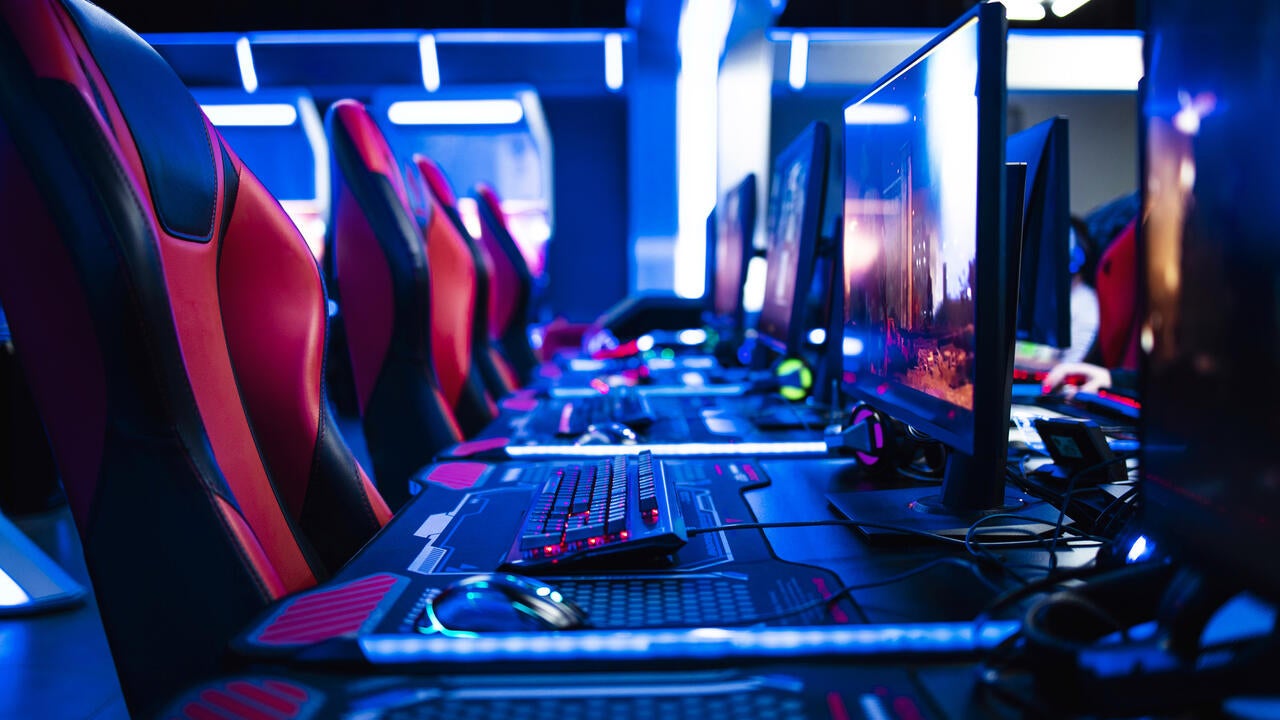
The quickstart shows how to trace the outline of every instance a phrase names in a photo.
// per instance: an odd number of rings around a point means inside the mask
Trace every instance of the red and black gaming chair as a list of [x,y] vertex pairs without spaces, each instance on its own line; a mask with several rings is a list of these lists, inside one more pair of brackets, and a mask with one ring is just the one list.
[[419,214],[422,219],[442,215],[448,219],[456,230],[460,242],[464,243],[471,256],[475,269],[475,307],[473,315],[472,344],[473,361],[478,369],[491,396],[498,399],[508,396],[520,387],[519,379],[514,369],[501,351],[496,337],[490,335],[490,309],[494,267],[493,259],[466,228],[457,209],[457,199],[451,184],[440,167],[431,158],[415,153],[408,175],[412,189],[420,179],[425,186],[418,202],[427,210]]
[[319,271],[304,241],[279,205],[227,146],[174,72],[144,41],[102,10],[82,0],[0,0],[0,218],[0,295],[77,524],[104,625],[128,705],[139,718],[182,686],[219,669],[226,642],[269,603],[293,591],[311,587],[351,557],[391,515],[332,425],[322,382],[326,328],[325,295]]
[[529,384],[540,364],[530,342],[528,326],[534,279],[526,261],[509,230],[507,220],[495,190],[482,182],[474,190],[481,224],[479,242],[493,263],[493,273],[489,299],[490,333],[515,371],[522,385]]
[[470,358],[475,268],[467,254],[446,251],[454,239],[440,240],[440,230],[452,230],[444,216],[429,218],[426,238],[416,219],[401,170],[385,138],[362,103],[345,99],[331,106],[325,119],[332,157],[332,201],[327,253],[333,258],[333,279],[339,296],[357,403],[380,489],[394,508],[408,498],[408,478],[445,448],[479,432],[496,416],[496,408]]

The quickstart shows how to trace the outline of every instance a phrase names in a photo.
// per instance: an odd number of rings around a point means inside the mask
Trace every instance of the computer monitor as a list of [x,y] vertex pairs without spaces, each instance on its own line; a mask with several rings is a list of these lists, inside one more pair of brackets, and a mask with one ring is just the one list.
[[826,124],[820,121],[809,124],[776,158],[771,182],[767,222],[767,231],[765,294],[757,323],[758,336],[762,344],[777,354],[798,357],[806,331],[804,317],[813,271],[827,177],[827,162],[830,130]]
[[1008,137],[1006,144],[1006,161],[1027,163],[1027,174],[1023,198],[1022,243],[1016,325],[1017,340],[1060,348],[1070,347],[1071,338],[1070,291],[1070,235],[1071,229],[1068,160],[1068,119],[1056,116]]
[[712,300],[710,325],[729,334],[735,341],[740,341],[744,332],[745,316],[743,293],[746,271],[752,252],[756,211],[756,180],[754,174],[749,174],[726,193],[714,211],[714,252],[709,263],[714,269],[711,286]]
[[1275,9],[1267,4],[1207,5],[1190,0],[1170,0],[1149,5],[1146,75],[1140,101],[1144,156],[1143,219],[1139,235],[1139,269],[1145,267],[1146,306],[1139,327],[1143,358],[1142,527],[1157,550],[1214,581],[1280,601],[1280,565],[1271,554],[1280,544],[1280,456],[1275,449],[1280,433],[1280,384],[1275,380],[1280,361],[1280,258],[1275,237],[1280,218],[1275,199],[1280,190],[1280,135],[1274,130],[1280,99],[1273,91],[1267,68],[1275,69],[1274,50],[1278,37]]
[[[1038,507],[1023,496],[1006,492],[1006,457],[1011,385],[1013,307],[1018,243],[1009,241],[1004,157],[1006,21],[1002,4],[985,2],[972,9],[845,108],[843,257],[845,268],[844,384],[848,394],[940,442],[948,449],[942,490],[909,488],[901,491],[853,492],[830,496],[832,504],[852,519],[952,534],[963,532],[980,517]],[[992,525],[1027,525],[1021,520]]]

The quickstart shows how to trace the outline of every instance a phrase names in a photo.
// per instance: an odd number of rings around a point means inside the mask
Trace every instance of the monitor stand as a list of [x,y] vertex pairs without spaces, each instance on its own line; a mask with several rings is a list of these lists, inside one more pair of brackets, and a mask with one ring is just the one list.
[[[1005,487],[1003,475],[999,478],[1000,491],[989,501],[963,497],[984,485],[970,476],[975,470],[965,455],[952,451],[947,460],[946,476],[941,487],[920,485],[898,489],[833,493],[826,496],[830,505],[849,520],[889,527],[855,526],[868,541],[895,541],[928,540],[920,534],[894,531],[891,527],[901,527],[921,533],[933,533],[956,539],[964,539],[972,526],[987,516],[993,519],[981,523],[974,537],[981,541],[1029,540],[1051,533],[1059,521],[1060,511],[1049,503]],[[1062,516],[1063,524],[1071,523],[1071,518]]]
[[0,617],[36,613],[74,606],[82,602],[87,594],[85,587],[73,579],[6,517],[0,512]]

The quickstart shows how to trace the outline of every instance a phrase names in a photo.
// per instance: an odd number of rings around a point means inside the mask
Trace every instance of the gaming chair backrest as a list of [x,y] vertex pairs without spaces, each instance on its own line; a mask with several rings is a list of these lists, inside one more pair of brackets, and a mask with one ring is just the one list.
[[[476,363],[474,348],[480,339],[476,331],[485,327],[476,312],[478,268],[464,235],[447,216],[429,190],[421,196],[426,201],[421,207],[421,227],[430,269],[432,349],[437,378],[463,432],[469,437],[483,430],[497,415],[497,409]],[[417,173],[415,161],[408,166],[410,172]]]
[[[456,207],[457,198],[443,170],[432,160],[424,155],[414,154],[408,173],[411,203],[425,208],[419,215],[426,228],[425,219],[439,213],[450,221],[469,252],[475,269],[475,303],[472,332],[472,357],[490,395],[495,398],[505,397],[519,388],[519,378],[489,333],[490,314],[489,309],[494,270],[493,260],[467,229]],[[420,193],[415,193],[413,189],[418,182],[422,185]],[[415,196],[420,197],[420,201],[415,202]]]
[[[331,220],[327,239],[346,332],[355,393],[379,486],[394,508],[408,498],[408,478],[444,449],[478,430],[490,419],[491,403],[470,375],[470,362],[451,338],[441,337],[446,327],[452,330],[462,314],[446,307],[456,299],[438,294],[447,286],[434,287],[425,235],[414,215],[404,177],[385,137],[362,102],[342,99],[329,108],[325,124],[331,147]],[[469,325],[464,326],[463,342],[469,338]]]
[[1099,317],[1097,344],[1101,362],[1107,367],[1137,370],[1140,356],[1139,345],[1138,278],[1136,233],[1137,221],[1136,217],[1124,227],[1106,249],[1098,263],[1095,285],[1098,297]]
[[75,517],[126,701],[138,716],[176,689],[218,669],[227,641],[272,600],[313,585],[358,549],[390,515],[330,423],[320,379],[326,326],[324,286],[304,241],[277,203],[221,139],[177,76],[147,44],[109,15],[84,0],[0,0],[0,213],[7,225],[0,237],[0,294]]
[[476,186],[475,193],[481,223],[480,243],[493,261],[494,272],[490,295],[490,337],[497,340],[524,385],[532,379],[539,363],[530,343],[528,329],[530,306],[534,281],[528,265],[510,233],[506,217],[497,194],[490,185],[482,183]]

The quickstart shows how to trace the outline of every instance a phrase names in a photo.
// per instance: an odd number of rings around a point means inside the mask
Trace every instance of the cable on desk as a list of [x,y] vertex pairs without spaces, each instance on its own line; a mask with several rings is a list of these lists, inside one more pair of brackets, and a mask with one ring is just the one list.
[[993,600],[973,621],[979,625],[988,621],[992,615],[1007,607],[1039,592],[1052,591],[1062,584],[1076,580],[1083,580],[1093,576],[1107,572],[1109,568],[1099,567],[1095,563],[1079,567],[1058,571],[1051,575],[1034,580],[1025,585],[1009,591]]
[[[741,523],[703,528],[688,528],[687,532],[690,537],[706,533],[730,530],[767,529],[829,526],[862,527],[896,531],[964,547],[975,562],[984,563],[990,568],[1023,584],[1030,582],[1009,568],[1014,566],[991,553],[985,548],[1044,548],[1050,542],[1042,537],[1029,540],[997,541],[976,544],[968,534],[965,539],[954,538],[941,534],[898,525],[835,518],[822,520],[802,521],[783,521],[763,523]],[[988,578],[982,577],[983,582],[998,591]],[[975,552],[974,547],[982,545],[983,552]],[[1046,570],[1051,572],[1057,563],[1052,563]],[[974,531],[972,525],[969,530],[970,536]],[[987,518],[980,518],[976,525]],[[1052,552],[1058,552],[1055,547]]]
[[1100,524],[1104,518],[1108,518],[1105,524],[1101,526],[1101,534],[1105,537],[1114,537],[1119,528],[1114,527],[1118,521],[1121,527],[1138,510],[1139,494],[1138,488],[1134,487],[1117,497],[1100,512],[1094,525]]
[[[1015,571],[1016,565],[1003,561],[987,549],[987,545],[996,545],[1000,543],[983,543],[976,538],[985,525],[991,521],[1009,519],[1015,520],[1024,518],[1016,513],[995,513],[979,518],[971,524],[963,540],[966,551],[976,558],[982,558],[999,565],[1015,580],[1024,585],[1030,582]],[[1047,547],[1050,542],[1039,536],[1042,534],[1028,528],[1013,528],[1017,531],[1035,539],[1026,541],[1046,548],[1046,552],[1055,553],[1057,548]],[[1073,527],[1065,530],[1087,540],[1097,539]],[[1024,567],[1051,572],[1057,564],[1052,562],[1048,567],[1026,564]],[[1064,530],[1060,526],[1062,519],[1060,515],[1059,526],[1055,526],[1055,533]],[[1007,532],[1011,528],[1001,528]]]
[[[831,518],[829,519],[806,521],[782,521],[759,523],[739,523],[701,528],[688,528],[687,532],[690,537],[702,534],[732,530],[765,529],[829,526],[860,527],[894,531],[923,537],[963,547],[965,540],[937,533],[896,525],[857,520]],[[1042,539],[1031,541],[997,541],[985,544],[991,547],[1011,548],[1043,546],[1047,541]]]
[[1059,502],[1059,515],[1049,550],[1049,554],[1051,566],[1056,568],[1056,549],[1062,535],[1067,508],[1071,498],[1077,490],[1076,485],[1080,479],[1096,471],[1109,466],[1117,462],[1125,462],[1129,459],[1129,455],[1118,455],[1105,461],[1084,468],[1071,475]]

